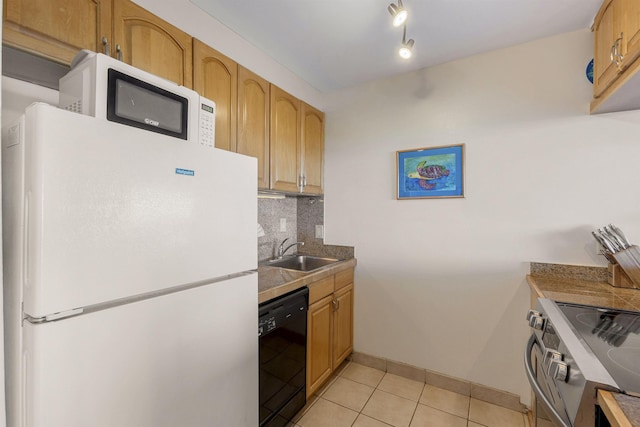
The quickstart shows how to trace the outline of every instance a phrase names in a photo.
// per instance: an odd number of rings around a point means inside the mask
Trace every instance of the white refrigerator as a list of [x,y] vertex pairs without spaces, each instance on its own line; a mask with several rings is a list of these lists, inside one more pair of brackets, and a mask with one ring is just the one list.
[[41,103],[31,105],[17,124],[3,129],[2,154],[6,390],[9,427],[255,427],[258,422],[257,258],[256,244],[257,200],[256,159],[66,111]]

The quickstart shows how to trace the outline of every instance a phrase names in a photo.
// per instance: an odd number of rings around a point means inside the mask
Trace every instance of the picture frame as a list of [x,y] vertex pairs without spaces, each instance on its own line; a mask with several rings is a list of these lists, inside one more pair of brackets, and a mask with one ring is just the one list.
[[398,151],[396,153],[397,179],[397,200],[436,198],[464,198],[464,143],[456,145],[440,146]]

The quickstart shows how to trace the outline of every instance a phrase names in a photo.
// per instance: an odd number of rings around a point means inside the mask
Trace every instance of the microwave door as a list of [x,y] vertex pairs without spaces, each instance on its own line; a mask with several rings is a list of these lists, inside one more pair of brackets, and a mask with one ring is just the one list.
[[109,69],[107,108],[107,119],[111,121],[187,140],[187,130],[189,103],[188,99],[113,69]]

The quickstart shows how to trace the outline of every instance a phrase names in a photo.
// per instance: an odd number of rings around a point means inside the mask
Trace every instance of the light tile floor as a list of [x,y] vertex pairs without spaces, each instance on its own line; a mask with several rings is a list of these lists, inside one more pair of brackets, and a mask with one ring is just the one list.
[[426,384],[351,362],[345,362],[327,383],[307,404],[294,419],[295,427],[456,427],[528,427],[529,423],[525,414],[511,410]]

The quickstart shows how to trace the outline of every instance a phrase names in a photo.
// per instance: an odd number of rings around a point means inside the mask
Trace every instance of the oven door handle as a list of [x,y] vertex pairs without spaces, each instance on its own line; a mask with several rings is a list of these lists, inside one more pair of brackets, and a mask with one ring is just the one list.
[[549,401],[537,382],[532,362],[531,353],[534,345],[536,345],[536,335],[532,334],[528,341],[526,348],[524,357],[525,365],[525,370],[530,384],[537,398],[541,400],[549,411],[557,423],[562,427],[572,427],[571,425],[564,421],[556,409]]

